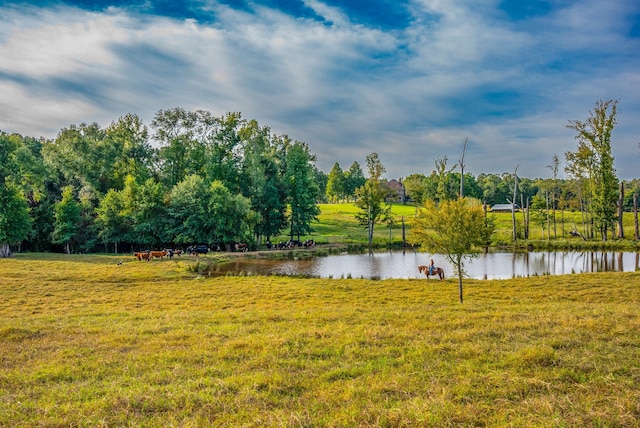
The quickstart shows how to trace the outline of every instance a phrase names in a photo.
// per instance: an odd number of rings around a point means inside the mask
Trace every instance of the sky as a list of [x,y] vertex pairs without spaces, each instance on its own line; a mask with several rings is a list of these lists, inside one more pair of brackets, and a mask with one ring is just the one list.
[[188,110],[206,110],[217,116],[236,111],[274,132],[308,144],[320,170],[328,173],[337,161],[344,171],[356,160],[366,174],[366,156],[375,152],[386,169],[385,178],[401,178],[413,173],[430,174],[435,168],[435,160],[447,157],[450,168],[460,161],[466,138],[465,171],[473,174],[515,172],[526,178],[551,177],[554,154],[561,159],[559,178],[564,178],[564,153],[576,150],[575,131],[566,127],[570,120],[587,121],[599,100],[619,100],[617,121],[611,140],[619,179],[640,178],[640,0],[207,0],[175,2],[171,0],[0,1],[0,131],[54,139],[60,130],[74,124],[98,122],[103,128],[128,113],[137,114],[149,126],[157,111],[179,107]]

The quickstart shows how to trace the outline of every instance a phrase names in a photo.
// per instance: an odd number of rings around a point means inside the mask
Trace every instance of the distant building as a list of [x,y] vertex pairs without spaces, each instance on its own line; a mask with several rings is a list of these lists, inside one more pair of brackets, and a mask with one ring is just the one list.
[[386,199],[387,202],[406,202],[407,199],[405,186],[399,181],[395,179],[391,179],[384,184],[390,191],[390,195]]
[[[510,204],[496,204],[491,207],[491,211],[494,212],[512,212],[512,205]],[[519,207],[516,203],[513,209],[517,212],[519,211]]]

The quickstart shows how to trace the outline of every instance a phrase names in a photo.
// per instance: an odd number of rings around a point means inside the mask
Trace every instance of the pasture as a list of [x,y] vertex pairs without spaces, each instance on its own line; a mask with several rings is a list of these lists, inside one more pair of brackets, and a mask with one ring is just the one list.
[[458,304],[456,281],[396,280],[334,280],[269,277],[202,278],[190,272],[188,258],[142,263],[131,256],[20,254],[11,259],[0,259],[0,426],[79,426],[194,427],[219,426],[272,427],[575,426],[640,426],[640,273],[593,274],[537,277],[495,281],[465,281],[465,304]]
[[[582,221],[580,212],[556,211],[555,235],[552,219],[546,226],[546,213],[537,211],[530,214],[529,242],[522,240],[524,219],[522,212],[516,213],[516,224],[520,242],[539,248],[623,248],[631,250],[639,248],[637,242],[633,240],[634,234],[634,222],[633,213],[624,213],[625,240],[611,240],[604,244],[598,239],[586,242],[579,238],[569,236],[575,226],[582,232]],[[359,225],[354,217],[358,210],[354,203],[342,203],[340,204],[319,204],[320,214],[317,222],[312,223],[315,233],[302,239],[310,238],[321,244],[367,244],[367,232],[365,227]],[[397,246],[402,243],[402,223],[404,219],[406,241],[411,244],[411,227],[417,211],[415,205],[395,203],[392,207],[393,222],[389,224],[377,224],[374,229],[374,246],[385,247],[391,243]],[[490,213],[496,227],[492,240],[492,245],[511,245],[513,233],[511,212]],[[278,240],[287,240],[288,236],[284,235],[273,239],[274,243]]]

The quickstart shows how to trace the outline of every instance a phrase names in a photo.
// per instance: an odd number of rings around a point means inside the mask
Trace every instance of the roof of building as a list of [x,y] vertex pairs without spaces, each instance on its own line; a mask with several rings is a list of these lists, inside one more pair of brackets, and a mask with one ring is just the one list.
[[[510,204],[496,204],[491,207],[492,212],[493,211],[511,211],[512,209],[512,205]],[[514,207],[516,210],[520,208],[519,207],[516,203]]]

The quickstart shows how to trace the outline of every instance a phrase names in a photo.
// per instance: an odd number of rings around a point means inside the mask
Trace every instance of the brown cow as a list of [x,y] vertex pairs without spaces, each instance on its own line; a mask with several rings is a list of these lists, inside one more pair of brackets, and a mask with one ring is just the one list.
[[149,252],[134,252],[134,257],[136,257],[139,261],[146,260],[148,261],[150,256]]
[[164,257],[168,255],[168,252],[165,250],[161,251],[151,251],[149,255],[150,259],[153,258],[159,258],[163,259]]

